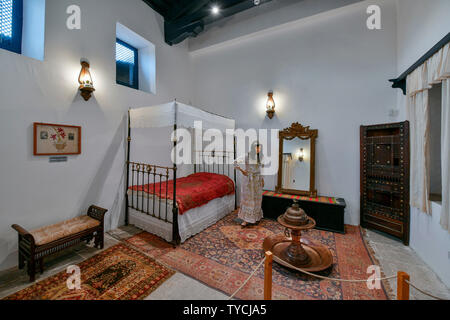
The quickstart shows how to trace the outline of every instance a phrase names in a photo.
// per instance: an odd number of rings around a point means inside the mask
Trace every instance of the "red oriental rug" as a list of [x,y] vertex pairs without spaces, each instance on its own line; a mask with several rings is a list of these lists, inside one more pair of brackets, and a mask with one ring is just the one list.
[[81,289],[70,290],[67,285],[67,280],[71,275],[63,271],[53,276],[39,282],[4,299],[7,300],[141,300],[147,297],[164,282],[173,275],[174,271],[170,270],[143,254],[123,244],[118,244],[79,264],[81,275]]
[[[259,225],[244,229],[235,221],[237,214],[232,213],[213,226],[187,241],[175,250],[169,244],[155,236],[144,232],[125,240],[142,251],[181,272],[229,295],[233,294],[244,282],[264,257],[262,246],[263,240],[268,236],[274,234],[281,234],[285,231],[276,221],[263,220]],[[273,300],[384,300],[389,299],[383,284],[381,289],[369,290],[366,283],[346,283],[321,280],[286,269],[274,263],[273,274]],[[347,226],[345,235],[316,230],[311,230],[305,233],[306,236],[329,247],[333,254],[335,264],[331,269],[319,274],[329,277],[344,279],[365,279],[369,277],[367,270],[369,266],[377,264],[366,247],[359,227]],[[246,300],[263,300],[264,284],[264,268],[260,268],[254,278],[237,294],[236,298]]]

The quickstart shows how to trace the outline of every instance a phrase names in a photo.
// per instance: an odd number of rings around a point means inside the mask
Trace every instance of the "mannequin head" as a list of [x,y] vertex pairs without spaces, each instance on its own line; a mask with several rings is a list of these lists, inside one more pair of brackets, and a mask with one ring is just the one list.
[[254,142],[251,147],[249,155],[249,159],[250,163],[256,163],[260,164],[261,163],[263,147],[262,146],[259,142]]

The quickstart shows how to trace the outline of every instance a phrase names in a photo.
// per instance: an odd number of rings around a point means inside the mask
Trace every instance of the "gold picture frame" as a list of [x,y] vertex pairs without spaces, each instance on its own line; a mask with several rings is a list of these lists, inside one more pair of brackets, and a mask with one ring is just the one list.
[[81,154],[81,140],[82,138],[80,126],[75,126],[44,123],[34,123],[34,156],[47,156],[70,155],[77,155]]

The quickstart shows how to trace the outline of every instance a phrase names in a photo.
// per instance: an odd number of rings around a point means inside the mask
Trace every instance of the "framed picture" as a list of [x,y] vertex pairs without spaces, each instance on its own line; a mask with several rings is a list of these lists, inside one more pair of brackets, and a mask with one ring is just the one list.
[[46,156],[69,155],[77,155],[81,154],[81,127],[77,126],[73,126],[54,124],[38,123],[34,123],[34,156]]

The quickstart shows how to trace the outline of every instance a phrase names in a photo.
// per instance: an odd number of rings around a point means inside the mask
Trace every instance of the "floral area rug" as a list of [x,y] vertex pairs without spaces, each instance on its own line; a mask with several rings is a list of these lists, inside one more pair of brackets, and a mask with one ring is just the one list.
[[80,289],[69,289],[67,282],[74,283],[68,278],[74,276],[63,271],[37,283],[6,298],[5,300],[141,300],[147,297],[164,282],[175,273],[158,263],[153,259],[123,244],[118,244],[106,250],[79,264],[81,279]]
[[[237,214],[233,213],[211,227],[187,241],[179,247],[175,249],[168,243],[155,236],[145,232],[135,235],[125,241],[152,257],[181,272],[229,295],[233,294],[245,281],[252,272],[264,258],[262,247],[263,240],[268,236],[275,234],[283,234],[284,230],[277,222],[269,220],[263,220],[259,225],[243,229],[236,221]],[[278,300],[384,300],[389,299],[383,284],[380,289],[369,290],[366,283],[351,283],[320,280],[282,267],[274,263],[273,274],[273,299]],[[333,254],[334,264],[330,269],[319,274],[330,277],[344,279],[366,279],[370,276],[367,272],[368,267],[377,264],[366,247],[359,227],[347,226],[345,235],[316,230],[310,230],[304,234],[314,241],[319,242],[329,247]],[[253,279],[237,294],[236,298],[247,300],[263,300],[264,284],[264,268],[260,268]]]

